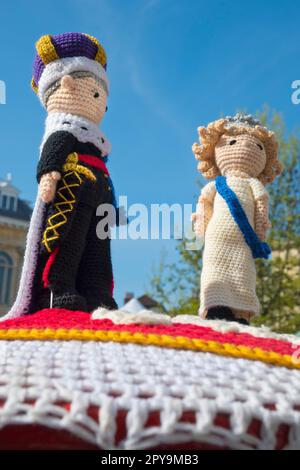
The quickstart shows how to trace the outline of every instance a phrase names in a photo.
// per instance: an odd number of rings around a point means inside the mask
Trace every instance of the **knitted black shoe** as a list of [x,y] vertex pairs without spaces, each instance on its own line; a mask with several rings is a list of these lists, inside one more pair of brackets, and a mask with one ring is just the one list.
[[[52,308],[62,308],[70,310],[88,311],[86,301],[83,297],[76,293],[65,293],[53,295],[53,299]],[[35,312],[43,309],[50,309],[51,297],[50,290],[44,289],[38,296],[35,303]]]
[[241,324],[247,325],[248,326],[250,325],[249,321],[244,318],[237,318],[234,320]]
[[249,323],[246,319],[242,318],[236,318],[229,307],[221,306],[217,306],[209,309],[208,310],[206,317],[206,319],[211,320],[219,319],[220,320],[232,321],[240,323],[245,325],[249,325]]
[[88,312],[87,304],[85,298],[76,293],[70,293],[66,292],[58,295],[53,294],[53,308],[58,308],[76,311],[81,311]]

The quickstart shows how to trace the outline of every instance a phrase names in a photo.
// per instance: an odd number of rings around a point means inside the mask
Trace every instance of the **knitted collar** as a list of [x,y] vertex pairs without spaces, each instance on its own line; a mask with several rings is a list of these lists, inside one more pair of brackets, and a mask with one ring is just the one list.
[[46,119],[45,130],[40,149],[41,152],[46,141],[51,134],[58,131],[67,131],[74,135],[79,142],[85,143],[89,142],[95,145],[102,153],[103,157],[107,156],[111,150],[111,145],[97,125],[88,119],[78,116],[70,114],[56,112],[58,113],[49,113]]

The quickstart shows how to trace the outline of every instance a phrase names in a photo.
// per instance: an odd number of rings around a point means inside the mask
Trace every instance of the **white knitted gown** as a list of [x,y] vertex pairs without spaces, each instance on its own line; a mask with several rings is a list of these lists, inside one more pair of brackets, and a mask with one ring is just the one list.
[[[226,306],[236,310],[241,310],[255,314],[259,313],[259,302],[255,292],[256,276],[255,263],[250,249],[244,239],[242,232],[233,218],[224,199],[216,191],[215,182],[210,182],[203,189],[200,195],[213,205],[213,212],[205,233],[205,241],[203,257],[203,267],[201,275],[200,302],[199,316],[205,317],[207,309],[216,306]],[[227,184],[236,194],[246,214],[251,225],[254,229],[255,200],[267,195],[267,191],[261,182],[255,178],[227,177]]]

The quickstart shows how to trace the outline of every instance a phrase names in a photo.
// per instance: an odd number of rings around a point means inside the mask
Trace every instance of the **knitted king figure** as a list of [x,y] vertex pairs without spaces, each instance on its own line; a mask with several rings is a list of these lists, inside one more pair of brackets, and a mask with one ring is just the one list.
[[269,131],[250,115],[238,115],[218,120],[198,129],[202,145],[194,144],[193,149],[196,159],[200,161],[198,168],[206,179],[216,179],[208,183],[202,190],[198,203],[196,212],[193,216],[195,233],[204,238],[204,247],[202,265],[199,312],[201,317],[209,319],[224,319],[247,324],[253,315],[259,313],[259,302],[255,292],[256,279],[255,258],[269,258],[271,250],[265,241],[267,230],[270,226],[268,215],[268,194],[264,185],[272,182],[282,169],[278,157],[278,146],[273,132]]
[[109,86],[106,71],[106,53],[95,37],[79,33],[66,33],[51,36],[47,35],[40,38],[36,45],[37,54],[34,61],[32,86],[48,113],[37,169],[37,178],[39,185],[39,193],[32,215],[19,290],[16,302],[6,318],[31,313],[40,309],[52,307],[91,312],[101,305],[109,309],[117,308],[113,296],[113,279],[109,236],[97,238],[96,226],[102,217],[96,217],[96,209],[101,204],[115,204],[114,191],[106,165],[107,156],[110,150],[110,144],[98,127],[105,113]]

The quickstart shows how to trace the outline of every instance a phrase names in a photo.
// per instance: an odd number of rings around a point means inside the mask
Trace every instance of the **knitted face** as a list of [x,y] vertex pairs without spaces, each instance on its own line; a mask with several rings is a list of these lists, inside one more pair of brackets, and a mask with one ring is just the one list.
[[107,96],[103,86],[94,77],[90,76],[78,78],[75,78],[70,75],[66,75],[61,80],[60,86],[54,91],[49,96],[46,107],[49,113],[57,112],[68,113],[86,118],[97,124],[101,122],[106,110]]
[[232,136],[225,134],[221,137],[215,148],[215,161],[222,175],[227,176],[257,177],[264,169],[266,164],[266,153],[263,145],[258,138],[245,133],[240,135]]

